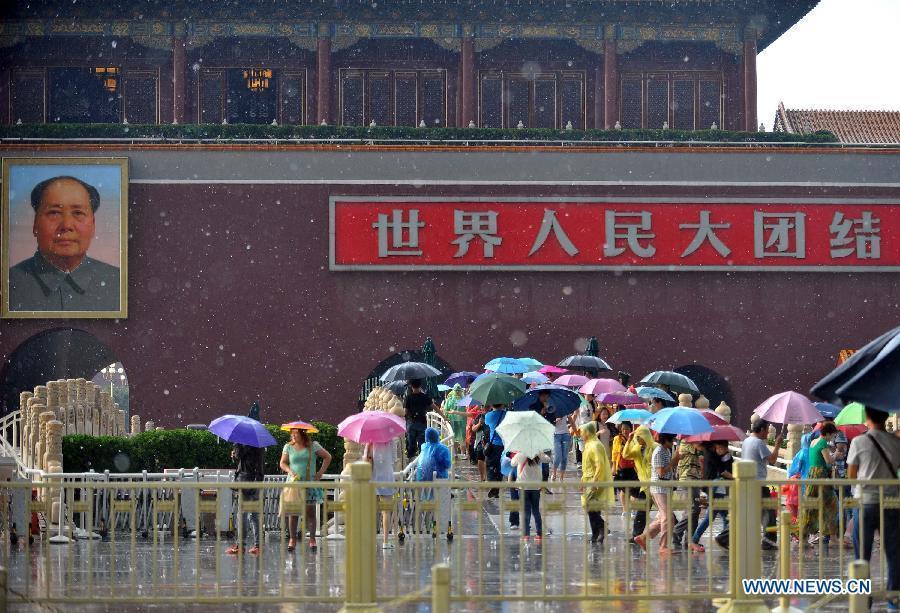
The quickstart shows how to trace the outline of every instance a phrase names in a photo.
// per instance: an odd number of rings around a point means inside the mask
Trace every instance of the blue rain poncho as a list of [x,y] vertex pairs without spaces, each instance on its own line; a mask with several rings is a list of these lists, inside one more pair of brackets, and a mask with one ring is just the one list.
[[451,463],[450,451],[445,445],[441,444],[438,431],[434,428],[428,427],[425,432],[425,442],[421,448],[418,460],[416,476],[416,481],[432,481],[434,473],[439,478],[447,478]]
[[814,439],[818,438],[820,432],[815,431],[804,434],[801,438],[801,448],[793,460],[788,470],[788,477],[798,476],[802,479],[807,478],[809,467],[809,457],[811,444]]

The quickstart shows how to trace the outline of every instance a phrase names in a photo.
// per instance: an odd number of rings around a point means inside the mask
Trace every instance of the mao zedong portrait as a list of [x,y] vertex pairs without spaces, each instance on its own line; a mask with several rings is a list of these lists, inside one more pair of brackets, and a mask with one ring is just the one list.
[[40,182],[32,190],[30,200],[34,212],[33,233],[37,243],[37,249],[33,256],[12,266],[9,272],[9,311],[118,311],[120,307],[120,269],[87,256],[95,231],[95,217],[101,204],[98,189],[81,180],[70,176],[56,176]]

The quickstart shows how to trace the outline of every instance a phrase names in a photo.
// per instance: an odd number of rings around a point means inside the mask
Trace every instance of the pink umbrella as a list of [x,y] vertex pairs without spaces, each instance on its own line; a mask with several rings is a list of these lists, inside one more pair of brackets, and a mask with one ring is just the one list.
[[610,392],[602,393],[596,396],[596,400],[604,404],[638,405],[643,405],[645,400],[636,394],[632,394],[625,391],[620,392]]
[[551,365],[546,365],[541,368],[537,371],[546,375],[561,375],[569,372],[567,369],[561,368]]
[[405,419],[384,411],[365,411],[349,416],[338,425],[338,435],[354,442],[362,444],[369,443],[386,443],[402,435],[406,430]]
[[553,381],[554,384],[568,387],[579,387],[589,382],[587,377],[580,375],[569,375],[563,375]]
[[599,395],[600,394],[610,392],[625,392],[626,388],[617,380],[606,378],[600,379],[592,379],[590,380],[579,388],[579,392],[583,394]]
[[[729,425],[729,422],[713,411],[708,409],[697,409],[709,423],[713,426],[720,425]],[[734,439],[737,440],[744,440],[742,439]]]
[[762,418],[772,423],[787,424],[812,424],[824,420],[823,416],[815,407],[810,400],[801,394],[791,391],[773,395],[757,407],[754,412]]
[[712,432],[689,436],[682,438],[687,442],[730,441],[741,441],[746,438],[746,434],[736,427],[729,424],[712,424]]

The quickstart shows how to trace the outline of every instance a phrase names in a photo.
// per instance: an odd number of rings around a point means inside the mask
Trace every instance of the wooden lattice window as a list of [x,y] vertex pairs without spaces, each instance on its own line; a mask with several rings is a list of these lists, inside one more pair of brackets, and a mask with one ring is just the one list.
[[46,75],[43,69],[23,69],[14,71],[12,82],[11,102],[13,123],[41,123],[45,122],[46,99],[45,94]]
[[681,72],[623,73],[620,84],[620,120],[623,128],[638,128],[661,129],[665,123],[672,129],[689,130],[709,129],[715,123],[717,127],[723,126],[723,110],[722,106],[723,80],[721,73],[695,71]]
[[159,122],[158,111],[159,106],[158,95],[158,86],[159,80],[157,71],[126,71],[122,80],[124,116],[127,121],[133,124],[137,123],[152,124]]
[[573,128],[582,129],[585,125],[585,78],[583,72],[573,71],[550,72],[533,74],[484,71],[480,75],[479,103],[480,123],[481,127],[495,127],[516,128],[520,123],[526,128],[561,128],[571,121]]
[[447,117],[447,104],[446,95],[447,87],[446,72],[442,70],[400,70],[358,69],[347,68],[340,71],[341,124],[346,125],[367,125],[373,121],[380,126],[418,126],[423,120],[428,127],[446,126]]

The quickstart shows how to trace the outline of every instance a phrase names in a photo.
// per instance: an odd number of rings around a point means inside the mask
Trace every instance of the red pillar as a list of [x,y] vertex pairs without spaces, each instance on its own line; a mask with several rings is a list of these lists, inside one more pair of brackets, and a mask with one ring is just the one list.
[[757,128],[757,85],[756,62],[757,51],[756,30],[749,29],[745,31],[743,67],[744,103],[744,130],[755,132]]
[[5,68],[0,71],[0,108],[0,124],[5,125],[12,123],[11,114],[10,94],[11,90],[11,76],[12,70]]
[[603,78],[604,102],[604,117],[603,128],[608,129],[612,129],[619,117],[618,90],[618,70],[617,63],[616,44],[615,40],[604,40]]
[[474,49],[474,39],[470,36],[464,36],[461,41],[460,63],[461,79],[461,112],[457,122],[459,127],[467,127],[470,121],[474,121],[478,124],[475,114],[476,105],[475,86]]
[[186,42],[184,38],[178,37],[173,37],[173,71],[172,75],[173,93],[173,123],[181,124],[185,123],[186,79]]
[[320,124],[323,120],[327,123],[332,123],[331,118],[331,93],[332,89],[331,80],[331,37],[319,37],[317,41],[317,103],[316,107],[317,117],[316,123]]

